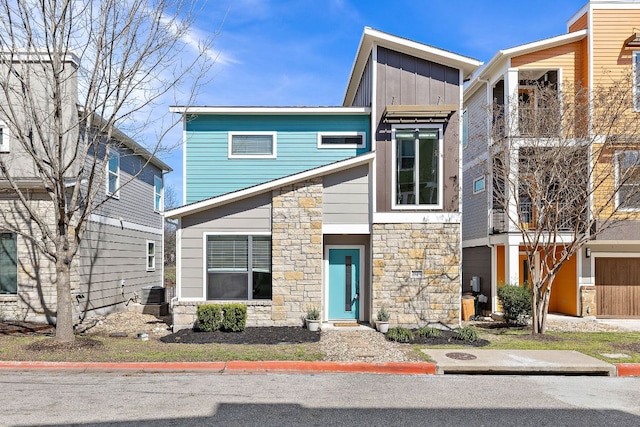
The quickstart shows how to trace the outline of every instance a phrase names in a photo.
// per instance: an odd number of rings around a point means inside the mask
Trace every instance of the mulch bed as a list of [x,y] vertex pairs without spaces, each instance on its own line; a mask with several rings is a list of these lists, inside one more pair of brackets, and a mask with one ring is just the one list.
[[103,346],[102,342],[89,338],[84,338],[76,337],[73,342],[60,342],[53,338],[45,339],[32,343],[25,347],[27,351],[67,351],[67,352],[94,348]]
[[0,321],[0,335],[21,335],[44,334],[51,334],[55,333],[55,327],[49,324],[45,324],[21,321]]
[[417,344],[430,346],[453,345],[463,345],[473,347],[482,347],[488,345],[489,341],[483,339],[479,339],[473,342],[467,342],[454,338],[453,331],[445,330],[441,330],[441,336],[437,337],[424,337],[416,335],[417,329],[412,330],[414,335],[414,339],[408,343],[411,344]]
[[209,344],[211,343],[228,344],[288,344],[309,343],[318,342],[320,339],[320,332],[312,332],[305,328],[299,327],[250,327],[241,332],[226,332],[222,331],[206,332],[196,331],[188,329],[181,330],[177,332],[160,338],[161,342],[170,343]]

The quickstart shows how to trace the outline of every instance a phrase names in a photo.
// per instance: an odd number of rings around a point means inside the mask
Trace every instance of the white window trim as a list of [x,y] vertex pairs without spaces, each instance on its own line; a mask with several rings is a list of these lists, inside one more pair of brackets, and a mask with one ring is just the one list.
[[[106,167],[106,194],[113,198],[119,199],[120,195],[120,180],[121,174],[120,159],[121,155],[119,151],[111,147],[107,147],[105,159]],[[112,152],[116,154],[118,159],[118,164],[116,186],[115,190],[113,193],[109,191],[109,179],[111,172],[109,168],[109,158]]]
[[[228,159],[253,159],[276,158],[277,156],[277,132],[271,131],[229,131],[228,134]],[[253,135],[270,136],[272,137],[273,145],[273,150],[272,154],[260,155],[244,155],[232,154],[232,144],[233,136],[248,136]]]
[[640,99],[637,98],[640,97],[640,93],[638,93],[638,89],[639,78],[638,73],[640,73],[640,69],[638,69],[637,64],[638,56],[640,55],[640,51],[633,51],[632,56],[632,93],[633,99],[632,97],[633,111],[636,112],[640,112]]
[[[202,244],[202,290],[203,300],[207,300],[207,276],[208,272],[207,265],[207,240],[209,236],[226,236],[224,235],[233,236],[272,236],[272,232],[242,232],[244,231],[235,232],[207,232],[203,233]],[[242,301],[255,301],[251,299],[241,300]],[[273,253],[273,246],[272,248],[272,255]],[[273,254],[272,259],[273,261]],[[272,268],[273,270],[273,263]],[[273,281],[272,284],[273,287]]]
[[[391,155],[392,161],[392,210],[408,210],[425,209],[434,210],[443,208],[443,196],[444,188],[443,183],[444,169],[443,125],[435,125],[419,126],[413,125],[398,125],[392,126],[392,151]],[[396,132],[399,129],[423,129],[438,130],[439,137],[438,148],[438,204],[422,205],[418,204],[412,205],[401,205],[397,204],[397,162],[396,157],[397,153]]]
[[10,141],[9,130],[5,122],[1,121],[0,122],[0,129],[2,129],[2,137],[0,141],[0,153],[6,153],[10,152]]
[[[479,177],[475,179],[474,178],[472,189],[473,189],[473,193],[474,195],[477,194],[484,192],[486,189],[486,179],[485,175],[483,175]],[[476,183],[480,182],[481,180],[483,183],[482,189],[480,190],[476,190]]]
[[640,207],[634,208],[628,207],[630,208],[620,208],[620,202],[619,195],[620,185],[619,181],[620,179],[620,175],[619,156],[625,153],[631,152],[635,152],[640,154],[640,150],[616,150],[615,153],[615,186],[616,190],[615,199],[615,203],[616,209],[622,212],[640,212]]
[[465,108],[462,113],[462,148],[465,149],[468,147],[469,143],[468,138],[469,140],[468,127],[468,109]]
[[[145,250],[146,248],[146,271],[150,272],[151,271],[155,271],[156,261],[156,253],[157,255],[156,246],[157,246],[155,241],[151,240],[147,240],[146,243]],[[152,266],[149,266],[149,262],[151,255],[149,249],[149,244],[153,244],[153,251]]]
[[[159,213],[163,211],[164,209],[164,185],[162,177],[158,175],[154,175],[153,190],[153,196],[154,212]],[[158,195],[156,192],[156,181],[159,180],[161,185],[160,186],[160,199],[159,206],[156,206],[156,196]]]
[[[357,132],[353,131],[341,132],[336,132],[333,131],[329,132],[317,132],[317,147],[320,149],[349,149],[366,148],[366,132]],[[344,137],[348,137],[361,136],[362,140],[361,144],[322,144],[322,136]]]

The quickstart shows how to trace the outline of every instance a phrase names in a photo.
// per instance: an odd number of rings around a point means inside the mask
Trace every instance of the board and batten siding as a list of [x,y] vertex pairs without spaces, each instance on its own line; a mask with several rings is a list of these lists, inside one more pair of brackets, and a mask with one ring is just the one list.
[[254,233],[267,233],[271,231],[271,191],[256,196],[182,217],[180,235],[181,255],[181,271],[180,298],[205,298],[203,272],[204,263],[203,256],[203,236],[207,233],[213,234],[218,233],[237,233],[243,235]]
[[[87,303],[90,310],[98,309],[120,303],[126,303],[129,299],[134,297],[134,292],[140,295],[142,286],[163,286],[162,270],[163,256],[164,251],[162,245],[163,239],[162,228],[157,229],[158,233],[125,228],[89,221],[81,243],[79,261],[80,293],[85,295],[84,299],[79,300],[81,309]],[[147,241],[155,241],[155,269],[147,272]],[[124,279],[124,288],[121,286]]]
[[373,75],[372,69],[373,70],[371,54],[368,59],[362,74],[357,91],[356,92],[352,106],[370,107],[372,102],[372,91],[373,87],[372,83]]
[[[190,203],[252,186],[362,154],[370,151],[369,134],[369,114],[351,114],[347,115],[199,115],[186,123],[186,202]],[[277,158],[228,159],[228,133],[243,131],[254,131],[276,132]],[[319,132],[365,132],[367,145],[363,148],[318,148],[317,140]]]
[[323,222],[326,224],[369,224],[369,165],[363,165],[361,166],[325,176],[323,180],[324,191],[323,196]]
[[[376,75],[376,100],[378,107],[375,120],[377,124],[376,139],[377,143],[376,190],[376,211],[381,212],[390,212],[392,205],[392,162],[395,157],[392,152],[391,135],[391,125],[383,122],[382,115],[387,105],[441,105],[448,104],[459,105],[461,100],[460,74],[459,70],[379,46],[377,52]],[[452,212],[458,211],[459,184],[460,180],[458,167],[460,138],[458,126],[461,112],[455,111],[444,125],[444,166],[442,188],[444,192],[444,206],[442,210]],[[415,211],[424,211],[422,207]]]
[[[471,291],[471,280],[474,275],[480,277],[480,293],[486,296],[491,296],[492,279],[491,262],[491,249],[487,246],[480,246],[476,247],[463,248],[462,253],[462,292],[466,292]],[[492,297],[488,301],[483,308],[491,310]]]

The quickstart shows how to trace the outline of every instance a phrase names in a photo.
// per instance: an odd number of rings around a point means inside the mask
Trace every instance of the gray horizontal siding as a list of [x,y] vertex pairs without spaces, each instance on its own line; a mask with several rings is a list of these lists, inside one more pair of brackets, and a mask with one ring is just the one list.
[[[463,196],[462,227],[462,239],[465,240],[486,237],[488,228],[488,212],[487,199],[490,186],[490,181],[487,173],[486,162],[483,162],[465,171],[463,175]],[[483,175],[485,175],[485,191],[481,192],[477,194],[473,194],[473,181]]]
[[468,145],[463,151],[464,164],[472,161],[482,155],[488,153],[488,144],[487,115],[490,114],[490,108],[487,104],[486,99],[486,86],[483,86],[472,95],[469,99],[465,99],[465,109],[467,110],[468,130]]
[[323,204],[323,222],[327,224],[369,224],[369,183],[368,176],[369,168],[367,164],[356,168],[325,176],[323,182],[324,187]]
[[266,193],[246,199],[181,218],[181,237],[180,241],[181,249],[180,257],[181,267],[181,298],[203,298],[203,248],[204,242],[203,237],[205,233],[234,232],[241,234],[246,234],[271,231],[271,193]]
[[[142,287],[155,285],[162,286],[162,269],[163,257],[162,234],[158,234],[105,225],[93,222],[89,222],[81,244],[79,276],[80,280],[80,292],[85,295],[85,299],[80,300],[81,305],[88,304],[89,310],[124,302],[133,297],[135,291],[139,296]],[[155,241],[155,263],[156,267],[154,271],[147,271],[147,240]],[[125,280],[124,295],[121,284],[121,280]]]

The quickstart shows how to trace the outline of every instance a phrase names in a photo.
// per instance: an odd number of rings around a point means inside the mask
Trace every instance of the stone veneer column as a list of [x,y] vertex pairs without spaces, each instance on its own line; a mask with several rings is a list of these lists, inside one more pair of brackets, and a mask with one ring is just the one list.
[[323,191],[322,178],[317,178],[273,190],[272,211],[272,319],[275,325],[301,325],[307,308],[312,305],[321,308],[323,254],[322,249],[322,217]]
[[[442,322],[448,324],[459,324],[461,302],[460,297],[461,282],[460,267],[461,252],[460,241],[460,224],[374,224],[372,234],[373,279],[372,286],[373,309],[372,314],[373,319],[381,305],[385,305],[390,313],[390,322],[395,325],[410,327],[423,326],[431,322]],[[423,278],[411,278],[411,271],[422,271]]]
[[580,292],[580,298],[581,302],[580,317],[594,316],[598,315],[597,314],[596,291],[596,286],[582,286],[579,288]]

